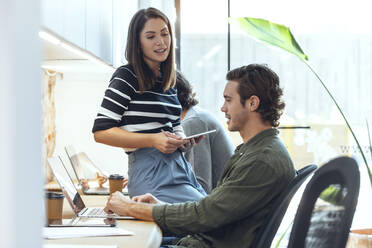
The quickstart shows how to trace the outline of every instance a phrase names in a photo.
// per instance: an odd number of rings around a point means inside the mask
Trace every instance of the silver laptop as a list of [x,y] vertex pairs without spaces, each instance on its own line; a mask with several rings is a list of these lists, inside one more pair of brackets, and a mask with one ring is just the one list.
[[54,157],[48,158],[48,162],[51,169],[64,194],[72,209],[76,216],[80,217],[99,218],[103,218],[126,219],[134,219],[133,217],[127,216],[121,216],[114,214],[108,214],[104,212],[103,207],[90,208],[85,206],[83,200],[77,190],[60,157],[56,156]]
[[96,166],[94,164],[84,152],[77,152],[74,146],[69,145],[65,147],[65,151],[69,159],[74,173],[84,194],[91,195],[109,195],[109,190],[107,181],[103,186],[104,187],[99,187],[98,182],[94,182],[88,181],[89,189],[82,187],[82,179],[94,178],[93,172],[87,177],[84,172],[88,170],[88,167],[94,168],[98,172],[103,175],[107,177],[107,173],[104,173]]

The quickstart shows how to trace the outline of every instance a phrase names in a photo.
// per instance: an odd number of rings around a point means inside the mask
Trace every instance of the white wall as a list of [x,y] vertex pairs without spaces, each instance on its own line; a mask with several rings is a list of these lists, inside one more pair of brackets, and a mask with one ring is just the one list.
[[0,157],[1,177],[0,181],[1,197],[0,212],[2,213],[0,224],[0,247],[41,247],[42,243],[41,234],[44,213],[42,206],[42,190],[41,127],[41,101],[40,56],[40,42],[38,37],[40,8],[39,1],[19,0],[5,0],[0,2],[0,114]]
[[112,73],[94,75],[86,72],[77,75],[65,73],[62,81],[59,76],[56,83],[55,94],[56,116],[56,147],[54,155],[60,155],[65,163],[69,163],[64,150],[64,145],[72,144],[85,153],[95,162],[98,167],[103,169],[109,173],[114,173],[127,174],[127,156],[123,149],[113,147],[96,143],[91,132],[96,115],[106,88]]

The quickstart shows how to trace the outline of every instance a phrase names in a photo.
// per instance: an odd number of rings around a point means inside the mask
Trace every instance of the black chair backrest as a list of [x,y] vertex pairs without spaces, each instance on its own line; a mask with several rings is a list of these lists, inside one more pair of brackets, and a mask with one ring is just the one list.
[[360,177],[358,166],[354,159],[347,157],[339,157],[325,164],[316,171],[306,187],[297,211],[292,229],[288,246],[290,248],[313,247],[321,248],[330,247],[345,247],[356,206],[359,193]]
[[317,166],[312,164],[311,164],[297,171],[297,175],[292,180],[286,188],[279,196],[275,198],[272,210],[266,218],[263,224],[260,229],[259,229],[251,246],[253,248],[269,248],[275,235],[286,212],[290,202],[293,196],[309,175],[316,170]]

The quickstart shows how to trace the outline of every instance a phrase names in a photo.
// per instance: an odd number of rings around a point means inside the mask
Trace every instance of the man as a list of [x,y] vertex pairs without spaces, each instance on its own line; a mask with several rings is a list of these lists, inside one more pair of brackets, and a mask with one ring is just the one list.
[[176,244],[185,247],[250,247],[256,232],[270,211],[274,199],[288,184],[295,175],[295,170],[290,157],[285,147],[277,136],[278,132],[275,128],[279,125],[278,121],[285,104],[281,101],[282,91],[279,86],[279,78],[272,70],[263,65],[252,64],[227,72],[227,82],[224,92],[225,101],[221,109],[225,114],[229,131],[239,131],[244,143],[237,147],[234,154],[227,163],[221,178],[216,188],[207,196],[196,202],[188,202],[180,204],[162,204],[149,194],[142,196],[134,197],[132,201],[125,198],[119,193],[114,194],[108,201],[105,210],[122,215],[130,215],[139,219],[156,221],[165,236],[185,236]]
[[223,172],[225,164],[232,155],[234,151],[234,147],[221,123],[209,112],[197,106],[198,102],[193,91],[192,86],[186,78],[179,72],[177,72],[176,83],[178,99],[182,107],[181,118],[181,124],[186,135],[187,136],[196,133],[200,133],[215,129],[216,132],[207,135],[196,145],[186,150],[185,155],[186,160],[191,164],[197,179],[204,189],[208,194],[215,188]]

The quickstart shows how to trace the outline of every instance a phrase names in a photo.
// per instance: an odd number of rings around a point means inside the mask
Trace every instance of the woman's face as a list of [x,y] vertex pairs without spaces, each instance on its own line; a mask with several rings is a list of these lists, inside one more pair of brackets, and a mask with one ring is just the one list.
[[169,54],[171,42],[171,38],[169,32],[167,24],[160,18],[154,19],[149,19],[146,23],[140,34],[140,41],[141,47],[145,61],[148,65],[153,71],[157,71],[160,67],[160,63],[166,60]]

